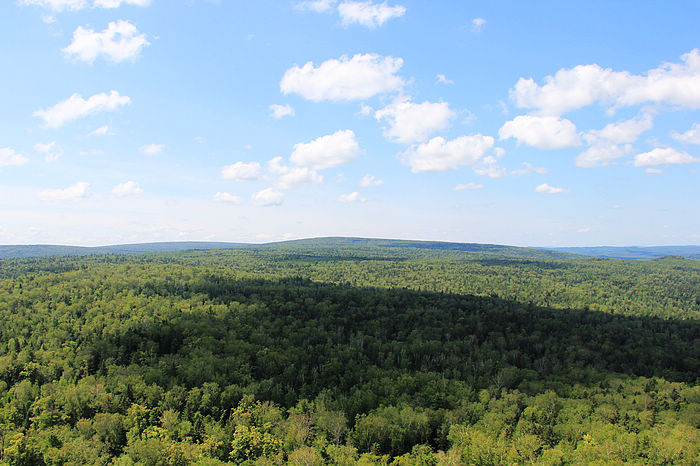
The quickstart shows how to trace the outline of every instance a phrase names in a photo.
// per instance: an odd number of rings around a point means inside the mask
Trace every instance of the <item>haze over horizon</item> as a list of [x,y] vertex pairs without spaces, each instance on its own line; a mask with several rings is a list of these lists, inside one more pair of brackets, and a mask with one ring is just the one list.
[[0,4],[0,49],[7,72],[0,74],[0,244],[58,244],[89,246],[170,241],[210,241],[260,243],[289,239],[334,236],[503,244],[518,246],[651,246],[700,244],[700,32],[697,28],[698,2],[536,2],[489,2],[347,1],[343,0],[227,2],[208,0],[14,0]]

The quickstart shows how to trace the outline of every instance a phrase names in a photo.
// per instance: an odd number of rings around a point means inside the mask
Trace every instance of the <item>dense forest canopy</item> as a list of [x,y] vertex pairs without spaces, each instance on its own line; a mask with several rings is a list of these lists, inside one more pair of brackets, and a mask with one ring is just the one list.
[[3,462],[10,464],[211,464],[255,462],[263,464],[459,464],[635,462],[640,463],[694,464],[700,460],[700,263],[682,258],[665,258],[647,262],[504,255],[495,252],[411,247],[379,248],[364,244],[296,244],[273,247],[152,254],[0,260],[0,430]]

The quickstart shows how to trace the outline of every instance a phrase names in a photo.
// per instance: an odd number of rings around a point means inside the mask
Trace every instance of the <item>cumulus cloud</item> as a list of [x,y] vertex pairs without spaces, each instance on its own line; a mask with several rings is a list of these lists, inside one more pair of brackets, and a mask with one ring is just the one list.
[[442,84],[454,84],[454,81],[449,79],[443,74],[437,74],[436,78],[436,82]]
[[696,49],[681,56],[681,63],[667,63],[649,71],[643,75],[633,75],[626,71],[614,71],[610,68],[605,69],[596,64],[580,65],[570,69],[561,69],[552,76],[547,76],[541,86],[531,78],[521,78],[510,92],[512,98],[518,107],[532,109],[543,115],[558,115],[596,103],[608,105],[612,108],[649,103],[664,103],[693,108],[700,108],[700,51]]
[[455,112],[451,110],[446,102],[433,103],[428,101],[418,104],[411,102],[410,98],[401,98],[384,108],[375,112],[375,118],[379,121],[385,121],[389,126],[384,129],[384,136],[397,142],[408,144],[425,141],[432,133],[446,129],[449,125],[450,120],[456,116]]
[[134,60],[139,56],[142,49],[150,44],[146,38],[146,34],[140,33],[136,27],[128,21],[120,20],[115,22],[110,22],[107,28],[100,32],[84,28],[79,26],[73,33],[73,40],[71,44],[62,50],[66,57],[92,64],[100,56],[114,63],[118,63],[127,60]]
[[338,0],[310,0],[300,2],[295,5],[297,9],[312,11],[320,13],[331,11],[334,7]]
[[548,194],[556,194],[561,193],[565,191],[565,189],[560,187],[553,187],[546,183],[539,185],[535,188],[535,192],[539,193]]
[[270,206],[281,205],[285,197],[284,193],[276,191],[271,188],[267,188],[252,195],[252,199],[254,203],[259,206]]
[[655,166],[662,165],[695,163],[700,162],[700,159],[694,158],[688,154],[672,148],[657,148],[648,152],[637,154],[634,159],[634,165],[638,167]]
[[471,190],[481,189],[485,187],[485,185],[472,182],[468,182],[470,183],[463,184],[459,184],[452,187],[452,190],[456,191]]
[[695,122],[689,130],[683,133],[674,132],[670,135],[675,139],[685,143],[696,144],[700,144],[700,124]]
[[499,130],[499,139],[515,138],[520,143],[524,143],[530,146],[542,149],[558,149],[577,146],[581,144],[581,142],[575,126],[570,120],[549,116],[522,115],[505,123]]
[[223,178],[228,179],[233,179],[237,181],[252,181],[260,179],[262,170],[260,163],[256,162],[245,163],[240,161],[224,167],[221,172]]
[[222,202],[226,203],[237,204],[236,205],[241,203],[241,199],[239,196],[233,195],[227,192],[218,192],[213,196],[213,200],[217,202]]
[[307,99],[317,102],[324,100],[339,101],[345,101],[366,99],[378,94],[397,91],[403,87],[404,83],[403,79],[396,74],[403,64],[402,58],[385,57],[375,54],[357,54],[350,58],[343,56],[338,59],[331,59],[324,62],[317,67],[311,62],[307,62],[303,67],[295,66],[286,71],[280,83],[280,89],[283,94],[298,94]]
[[28,159],[14,150],[6,147],[7,148],[0,148],[0,167],[15,166],[20,166],[26,164],[28,161]]
[[501,178],[507,174],[507,170],[499,165],[497,157],[491,156],[485,157],[474,166],[473,169],[476,174],[482,176],[487,176],[491,178]]
[[59,201],[74,200],[83,198],[87,195],[87,191],[89,187],[89,183],[85,182],[78,182],[64,189],[50,189],[44,190],[38,193],[39,199],[46,201]]
[[641,117],[619,122],[611,123],[607,125],[601,130],[590,130],[584,137],[589,144],[594,144],[603,141],[614,144],[629,143],[635,142],[642,133],[653,128],[653,123],[651,115],[646,114]]
[[165,148],[165,144],[157,144],[153,143],[151,144],[145,145],[140,147],[139,150],[142,153],[148,155],[157,155],[163,152]]
[[286,116],[294,116],[295,112],[293,108],[289,105],[271,104],[269,108],[271,112],[271,116],[276,119],[284,118],[282,117]]
[[509,173],[512,175],[521,176],[528,176],[533,173],[542,175],[547,173],[547,169],[542,167],[534,167],[531,163],[527,162],[523,162],[522,164],[524,168],[513,170]]
[[471,30],[476,33],[481,32],[487,21],[483,18],[477,17],[472,20],[472,25]]
[[96,129],[91,132],[90,133],[91,136],[102,136],[110,134],[109,126],[105,125]]
[[291,162],[296,165],[309,167],[314,169],[319,170],[340,166],[353,160],[359,155],[360,151],[359,145],[355,138],[355,133],[351,130],[340,130],[335,133],[317,138],[307,143],[299,143],[294,145],[294,150],[290,158]]
[[34,145],[35,150],[40,153],[44,154],[46,162],[53,162],[59,159],[63,155],[64,151],[54,142],[48,143],[38,143]]
[[78,94],[74,94],[69,98],[46,109],[38,110],[33,113],[33,116],[41,118],[44,120],[46,126],[50,128],[57,128],[73,120],[98,113],[114,111],[120,107],[131,103],[129,96],[122,96],[116,91],[112,90],[109,94],[105,93],[96,94],[85,100]]
[[632,151],[632,147],[628,144],[623,146],[617,144],[607,143],[597,143],[577,156],[575,162],[577,166],[587,168],[605,166],[609,165],[616,160],[627,155]]
[[371,1],[357,2],[359,1],[344,1],[338,5],[338,12],[341,18],[342,24],[346,26],[353,24],[358,24],[370,28],[375,28],[382,25],[390,19],[403,16],[406,12],[406,8],[400,5],[390,6],[385,2],[380,4],[376,4]]
[[366,199],[361,197],[359,193],[357,192],[350,192],[352,193],[345,194],[341,194],[337,199],[337,201],[345,203],[358,202],[358,201],[362,202],[366,201]]
[[122,4],[140,6],[144,7],[150,5],[151,0],[96,0],[92,1],[84,0],[20,0],[20,5],[33,5],[45,8],[58,12],[67,10],[72,11],[80,10],[88,7],[112,9],[120,7]]
[[112,191],[113,194],[120,197],[132,197],[137,196],[143,193],[143,189],[141,189],[137,183],[133,181],[126,181],[128,182],[121,183],[114,187]]
[[385,182],[382,180],[376,179],[374,175],[368,174],[367,174],[360,180],[359,185],[361,187],[374,187],[382,185]]
[[284,164],[281,157],[276,157],[268,162],[268,170],[279,177],[276,181],[276,186],[281,189],[293,189],[301,186],[307,184],[321,183],[323,179],[317,172],[306,167],[290,167]]
[[413,173],[454,170],[463,165],[475,165],[483,155],[493,147],[494,141],[493,137],[477,134],[469,136],[464,136],[448,141],[441,137],[436,137],[422,144],[412,146],[400,155],[402,162],[410,166]]

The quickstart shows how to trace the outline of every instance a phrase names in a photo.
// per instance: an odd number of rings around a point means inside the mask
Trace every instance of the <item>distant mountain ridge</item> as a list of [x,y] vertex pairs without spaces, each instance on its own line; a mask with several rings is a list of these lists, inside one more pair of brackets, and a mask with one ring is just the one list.
[[648,260],[669,256],[678,256],[690,259],[700,259],[700,246],[616,247],[567,247],[545,248],[521,247],[493,244],[384,239],[341,237],[321,237],[259,244],[251,243],[217,242],[201,242],[197,241],[140,243],[92,247],[57,245],[0,245],[0,259],[9,259],[58,256],[79,256],[113,254],[139,254],[220,249],[240,249],[245,248],[258,249],[291,250],[307,248],[355,248],[359,247],[372,248],[412,248],[442,251],[456,251],[524,258],[555,259],[584,259],[588,256],[621,259]]

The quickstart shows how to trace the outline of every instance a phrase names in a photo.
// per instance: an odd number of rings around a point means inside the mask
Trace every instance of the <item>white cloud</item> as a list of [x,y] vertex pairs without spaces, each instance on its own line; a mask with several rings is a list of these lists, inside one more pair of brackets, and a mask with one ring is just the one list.
[[92,136],[102,136],[110,134],[109,126],[105,125],[96,129],[89,134]]
[[44,190],[38,193],[39,199],[46,201],[57,201],[74,200],[83,198],[87,195],[87,191],[89,187],[89,184],[85,182],[78,182],[73,185],[64,189],[52,189]]
[[404,83],[403,79],[396,74],[403,64],[402,58],[385,57],[375,54],[356,54],[350,60],[346,55],[336,59],[327,60],[317,67],[311,62],[307,62],[303,67],[295,66],[286,71],[280,83],[281,92],[285,94],[296,93],[309,100],[318,102],[323,100],[344,101],[366,99],[378,94],[397,91],[403,87]]
[[376,179],[374,175],[368,174],[367,174],[360,180],[359,185],[361,187],[374,187],[382,185],[385,182],[382,180]]
[[295,111],[291,106],[287,104],[285,105],[273,104],[269,106],[272,117],[278,119],[282,118],[285,116],[295,116]]
[[410,166],[413,173],[438,171],[455,170],[461,165],[474,165],[488,151],[494,146],[494,140],[491,136],[476,135],[464,136],[448,141],[441,137],[436,137],[423,144],[411,147],[400,155],[402,162]]
[[359,193],[357,192],[350,192],[352,193],[345,194],[341,194],[336,200],[340,202],[347,203],[355,202],[359,201],[362,202],[366,201],[366,199],[361,197]]
[[674,139],[685,143],[696,144],[700,144],[700,124],[695,122],[689,130],[682,134],[674,131],[671,135]]
[[128,181],[123,183],[118,184],[114,189],[113,187],[112,193],[117,196],[122,197],[137,196],[143,193],[143,189],[141,189],[137,183],[133,181]]
[[587,233],[592,231],[593,230],[589,227],[584,227],[577,230],[578,233]]
[[327,12],[334,8],[334,7],[338,0],[310,0],[300,2],[295,5],[297,9],[303,10],[307,10],[316,12],[320,13]]
[[401,98],[384,108],[375,112],[375,118],[379,121],[385,120],[390,127],[384,129],[384,135],[388,138],[406,144],[425,141],[432,133],[446,129],[449,125],[450,120],[454,118],[455,114],[446,102],[433,103],[428,101],[418,104],[411,102],[409,98]]
[[636,118],[624,121],[609,124],[600,130],[590,130],[584,137],[589,144],[595,144],[600,141],[606,141],[614,144],[631,143],[635,142],[642,133],[653,128],[653,123],[651,115],[645,114],[640,118]]
[[535,190],[537,193],[550,194],[554,194],[561,193],[565,191],[565,189],[560,187],[555,187],[551,186],[546,183],[536,186]]
[[317,138],[308,143],[299,143],[294,145],[294,150],[290,158],[291,162],[297,165],[309,167],[318,170],[339,166],[355,159],[360,154],[360,149],[355,137],[355,133],[351,130],[340,130],[335,133]]
[[531,146],[542,149],[558,149],[577,146],[582,144],[576,130],[576,126],[570,120],[548,116],[520,115],[514,119],[505,123],[499,131],[499,139],[515,138],[520,143],[524,143]]
[[91,6],[95,8],[104,8],[111,9],[120,7],[122,4],[140,6],[144,7],[150,5],[151,0],[94,0],[92,3],[87,0],[20,0],[20,5],[33,5],[45,8],[58,12],[67,10],[72,11],[80,10]]
[[443,74],[439,74],[436,76],[437,82],[436,80],[437,83],[446,84],[454,84],[454,81],[449,79]]
[[276,157],[268,162],[268,168],[270,172],[278,176],[276,183],[276,187],[283,189],[293,189],[306,184],[321,183],[323,179],[317,172],[306,167],[290,167],[282,163],[282,157]]
[[255,204],[261,206],[270,206],[281,205],[285,197],[284,193],[276,191],[271,188],[267,188],[252,195],[252,199]]
[[532,79],[521,78],[511,91],[511,96],[519,107],[534,109],[542,115],[558,115],[599,102],[612,108],[649,103],[664,103],[700,109],[700,51],[695,49],[681,56],[681,63],[667,63],[657,68],[650,70],[644,75],[633,75],[626,71],[620,72],[602,68],[598,65],[579,65],[570,69],[561,69],[552,76],[546,76],[544,85],[539,85]]
[[407,9],[401,5],[389,6],[386,2],[379,4],[375,4],[370,1],[359,2],[357,1],[344,1],[338,5],[338,12],[341,18],[342,24],[346,26],[353,24],[359,24],[371,28],[375,28],[382,25],[390,19],[403,16]]
[[56,22],[56,18],[54,16],[50,15],[42,15],[41,18],[42,22],[43,22],[46,24],[52,24]]
[[14,150],[10,148],[0,148],[0,167],[15,166],[25,165],[28,161],[28,159]]
[[372,113],[373,109],[371,106],[365,104],[361,104],[359,114],[364,116],[368,116]]
[[533,173],[543,175],[547,173],[547,169],[542,167],[534,167],[531,163],[527,162],[523,162],[524,168],[511,171],[509,174],[519,176],[528,176]]
[[140,147],[139,150],[142,153],[148,155],[156,155],[160,154],[164,151],[165,147],[165,145],[163,144],[159,144],[153,143],[151,144],[145,145]]
[[260,179],[261,175],[261,167],[260,163],[256,162],[245,163],[240,161],[224,167],[221,172],[223,178],[228,179],[233,179],[237,181],[252,181]]
[[487,21],[483,18],[477,17],[472,20],[472,25],[471,30],[476,33],[481,32]]
[[700,159],[694,158],[688,154],[672,148],[657,148],[645,153],[637,154],[634,159],[634,165],[638,167],[654,166],[672,164],[683,164],[700,162]]
[[112,90],[109,94],[103,93],[93,95],[86,100],[76,93],[69,98],[46,109],[34,111],[33,116],[41,118],[44,120],[46,126],[50,128],[57,128],[75,119],[102,112],[114,111],[120,107],[131,103],[129,96],[122,96],[116,91]]
[[107,28],[101,32],[97,32],[79,26],[73,33],[73,40],[71,44],[62,50],[66,55],[66,57],[92,64],[100,56],[114,63],[118,63],[127,60],[134,60],[139,56],[142,49],[150,44],[146,38],[146,34],[140,33],[134,25],[127,21],[121,20],[114,22],[110,22]]
[[463,184],[459,184],[452,187],[452,190],[456,191],[471,190],[481,189],[485,187],[485,185],[472,182],[468,182],[470,183]]
[[631,152],[632,148],[630,144],[622,146],[610,143],[597,143],[577,156],[575,162],[577,166],[586,168],[606,166],[618,159],[627,155]]
[[663,174],[665,170],[653,168],[646,168],[645,171],[646,173],[651,175],[658,174]]
[[241,203],[241,199],[239,196],[233,195],[227,192],[217,192],[213,198],[214,201],[227,203],[236,204],[236,205]]
[[53,162],[59,159],[63,155],[64,151],[54,142],[48,143],[38,143],[34,145],[35,150],[40,153],[44,154],[46,162]]
[[498,161],[496,157],[492,156],[488,156],[483,158],[480,162],[473,167],[474,172],[478,175],[483,176],[487,176],[491,178],[501,178],[507,174],[507,170],[504,168],[498,165]]

